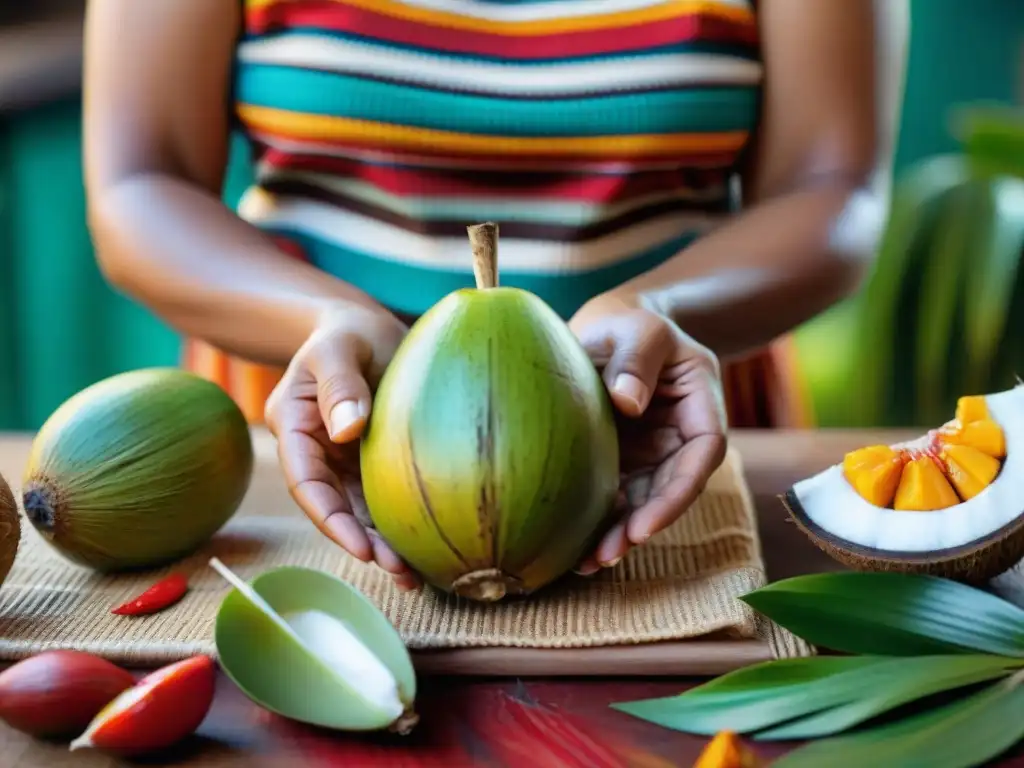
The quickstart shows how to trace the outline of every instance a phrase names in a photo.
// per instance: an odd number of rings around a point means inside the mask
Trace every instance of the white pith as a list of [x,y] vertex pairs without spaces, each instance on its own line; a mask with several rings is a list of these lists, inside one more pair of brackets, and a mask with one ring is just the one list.
[[[863,499],[845,479],[841,462],[794,485],[793,491],[808,519],[829,533],[856,545],[891,552],[923,553],[964,546],[985,537],[1010,523],[1024,513],[1024,385],[1008,391],[986,396],[985,400],[990,416],[1003,430],[1007,454],[1000,473],[992,483],[973,498],[946,509],[931,511],[900,511],[876,506]],[[924,446],[928,440],[926,435],[918,440],[902,444],[907,447]]]
[[385,725],[398,719],[405,712],[405,706],[400,697],[398,682],[392,672],[362,641],[353,631],[337,618],[318,610],[301,611],[280,615],[261,595],[214,557],[209,563],[250,602],[270,618],[297,643],[319,662],[329,674],[354,696],[360,698],[369,706],[381,712]]

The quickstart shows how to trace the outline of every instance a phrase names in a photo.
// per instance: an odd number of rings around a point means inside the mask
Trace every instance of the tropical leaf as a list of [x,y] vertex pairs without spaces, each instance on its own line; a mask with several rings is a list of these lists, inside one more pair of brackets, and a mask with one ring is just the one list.
[[906,656],[977,652],[1020,658],[1024,657],[1024,610],[989,593],[955,582],[935,577],[893,573],[835,572],[796,577],[771,584],[741,597],[748,605],[810,643],[837,651],[859,654]]
[[863,768],[867,766],[910,768],[971,768],[981,765],[1006,751],[1024,736],[1024,692],[1019,674],[960,701],[887,725],[848,735],[817,741],[795,750],[772,763],[773,768]]
[[1016,299],[1014,290],[1021,262],[1024,257],[1024,181],[1014,178],[994,179],[990,185],[994,209],[990,225],[979,237],[973,248],[968,249],[970,265],[967,277],[966,336],[969,376],[965,391],[976,393],[992,391],[1009,385],[996,371],[999,346],[1007,332],[1014,333],[1014,326],[1007,325]]
[[1024,178],[1024,110],[1002,105],[971,105],[957,109],[954,115],[953,133],[957,136],[976,174],[1001,176],[1010,175]]
[[900,707],[936,694],[1004,677],[1024,666],[1024,660],[979,655],[975,656],[928,657],[889,659],[886,665],[879,665],[878,670],[881,674],[890,673],[890,678],[877,680],[874,689],[863,698],[797,719],[757,734],[759,740],[779,740],[812,739],[840,733]]
[[[980,180],[968,180],[951,192],[944,208],[945,213],[936,224],[931,235],[931,246],[919,282],[921,297],[916,329],[917,353],[916,360],[914,422],[925,424],[937,424],[946,421],[955,406],[957,396],[963,393],[963,360],[957,361],[955,351],[965,347],[961,324],[958,320],[970,271],[979,269],[976,248],[980,233],[988,231],[986,225],[993,219],[990,186]],[[896,332],[908,333],[910,329],[900,329]]]
[[872,270],[858,299],[854,348],[852,352],[858,383],[858,398],[850,407],[858,410],[856,421],[865,426],[900,423],[913,419],[915,404],[913,387],[900,389],[894,382],[913,380],[916,343],[917,312],[921,297],[919,275],[929,261],[934,228],[940,220],[947,196],[970,179],[970,169],[965,159],[958,155],[941,155],[922,161],[903,174],[894,184],[889,216]]
[[[613,705],[615,709],[670,729],[708,736],[727,729],[739,733],[753,733],[777,726],[758,738],[796,738],[791,735],[778,735],[789,727],[828,735],[852,727],[902,704],[943,691],[1001,677],[1024,665],[1024,661],[990,656],[930,656],[911,659],[880,657],[825,657],[771,662],[735,672],[680,695]],[[829,720],[830,712],[839,713]]]

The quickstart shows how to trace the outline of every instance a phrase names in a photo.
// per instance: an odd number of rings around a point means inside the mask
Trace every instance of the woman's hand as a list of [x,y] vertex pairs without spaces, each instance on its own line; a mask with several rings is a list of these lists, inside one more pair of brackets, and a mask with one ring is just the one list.
[[618,563],[631,548],[673,523],[693,502],[724,458],[726,446],[726,418],[716,355],[681,331],[670,319],[643,308],[628,298],[606,295],[595,298],[577,312],[569,324],[601,372],[617,412],[621,453],[622,487],[620,495],[623,516],[605,535],[593,553],[578,566],[577,571],[587,576]]
[[393,575],[400,588],[411,589],[420,583],[417,577],[373,529],[362,493],[358,441],[368,420],[372,401],[372,391],[408,329],[392,314],[353,305],[327,316],[293,358],[288,369],[266,403],[266,422],[278,441],[278,453],[290,493],[312,522],[326,535],[352,555],[365,562],[373,561]]

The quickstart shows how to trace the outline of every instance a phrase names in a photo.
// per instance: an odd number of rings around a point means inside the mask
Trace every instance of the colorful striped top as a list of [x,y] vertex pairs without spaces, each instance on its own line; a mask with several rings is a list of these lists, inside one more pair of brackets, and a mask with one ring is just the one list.
[[237,118],[255,147],[256,181],[238,204],[241,217],[291,244],[315,265],[360,288],[395,311],[417,315],[451,290],[473,284],[466,224],[492,219],[501,225],[500,282],[534,291],[566,318],[589,298],[661,263],[728,214],[732,208],[731,177],[756,121],[761,77],[757,23],[750,0],[245,0],[245,32],[239,44],[234,88]]

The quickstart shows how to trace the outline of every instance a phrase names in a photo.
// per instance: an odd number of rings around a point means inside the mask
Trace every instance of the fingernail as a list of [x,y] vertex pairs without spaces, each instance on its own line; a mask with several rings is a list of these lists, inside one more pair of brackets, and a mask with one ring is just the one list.
[[354,400],[346,400],[337,404],[332,410],[330,414],[330,428],[332,437],[345,433],[349,429],[360,421],[362,417],[360,411],[359,403]]
[[617,376],[613,385],[613,390],[620,395],[634,401],[638,410],[642,409],[648,398],[648,388],[642,381],[635,376],[627,373],[622,373]]
[[604,568],[612,568],[619,564],[624,557],[620,556],[616,558],[603,564]]
[[585,577],[593,575],[600,570],[600,566],[596,565],[588,565],[575,570],[575,573],[581,576]]

